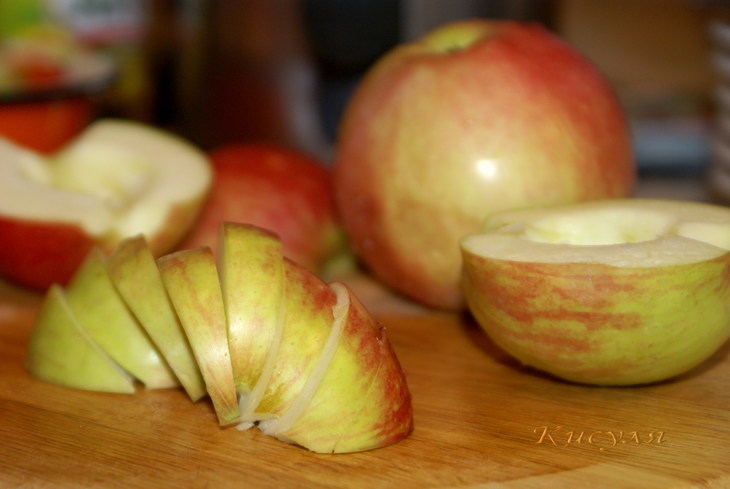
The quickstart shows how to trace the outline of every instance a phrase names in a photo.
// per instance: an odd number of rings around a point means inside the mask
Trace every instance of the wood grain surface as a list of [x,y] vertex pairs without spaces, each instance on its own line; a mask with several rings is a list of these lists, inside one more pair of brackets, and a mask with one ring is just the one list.
[[640,388],[594,388],[563,383],[518,366],[489,341],[467,316],[430,311],[393,296],[365,277],[351,277],[348,281],[365,304],[385,326],[408,376],[414,404],[415,430],[409,438],[393,446],[362,453],[342,455],[317,455],[265,436],[253,429],[245,432],[219,428],[209,400],[192,404],[181,390],[138,392],[132,395],[112,395],[66,389],[38,381],[26,372],[23,365],[28,336],[41,298],[37,295],[0,283],[0,487],[17,488],[341,488],[616,488],[651,488],[730,487],[730,345],[725,345],[713,358],[693,372],[671,382]]

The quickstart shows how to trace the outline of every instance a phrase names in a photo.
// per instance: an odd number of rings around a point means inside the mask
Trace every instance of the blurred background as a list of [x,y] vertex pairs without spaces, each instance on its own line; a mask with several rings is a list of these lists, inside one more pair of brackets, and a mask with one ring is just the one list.
[[[598,66],[617,90],[630,117],[640,169],[644,174],[681,175],[690,178],[708,175],[716,165],[721,130],[723,46],[723,23],[730,20],[730,2],[724,0],[345,0],[0,0],[0,31],[5,46],[20,38],[41,38],[39,26],[54,25],[84,48],[113,59],[113,75],[97,75],[103,81],[84,87],[94,102],[95,116],[117,116],[149,122],[175,131],[205,148],[232,141],[268,140],[293,146],[329,160],[340,114],[354,86],[373,61],[394,45],[419,36],[440,23],[466,17],[508,18],[541,22],[574,45]],[[12,57],[4,56],[0,68],[0,96],[8,100],[22,88],[8,68]],[[61,58],[75,47],[59,48],[63,43],[45,33]]]

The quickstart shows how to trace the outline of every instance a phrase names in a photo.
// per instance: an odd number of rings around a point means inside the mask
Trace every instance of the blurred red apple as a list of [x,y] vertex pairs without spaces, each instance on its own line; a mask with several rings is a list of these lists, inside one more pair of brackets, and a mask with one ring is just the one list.
[[284,255],[312,271],[318,271],[327,260],[343,249],[343,235],[336,214],[329,168],[321,161],[297,150],[269,143],[242,143],[221,146],[213,149],[209,153],[214,172],[212,189],[198,222],[182,245],[182,248],[208,246],[215,249],[221,223],[227,221],[251,224],[277,234],[283,243]]
[[629,130],[617,97],[599,72],[573,48],[539,25],[501,21],[476,20],[455,22],[434,30],[422,39],[396,47],[370,69],[346,107],[337,142],[334,170],[334,185],[341,218],[354,250],[377,277],[402,293],[429,306],[458,309],[464,307],[459,285],[461,266],[459,238],[477,230],[488,213],[507,209],[624,196],[632,192],[636,177]]

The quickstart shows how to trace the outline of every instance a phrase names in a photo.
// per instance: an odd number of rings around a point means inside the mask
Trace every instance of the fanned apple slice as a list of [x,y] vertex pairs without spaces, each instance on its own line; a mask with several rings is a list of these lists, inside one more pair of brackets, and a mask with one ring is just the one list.
[[143,235],[139,235],[125,239],[108,259],[108,269],[113,282],[118,291],[164,357],[187,393],[194,402],[206,396],[206,388],[195,358],[182,326],[167,293],[154,257]]
[[301,394],[310,376],[317,365],[331,331],[334,318],[332,310],[337,300],[334,291],[318,277],[292,261],[284,257],[285,282],[284,309],[282,320],[280,338],[267,360],[264,370],[242,410],[242,421],[251,421],[275,418],[284,414]]
[[218,266],[227,319],[228,339],[235,385],[242,405],[246,405],[250,394],[266,365],[266,360],[279,338],[282,321],[284,295],[284,271],[282,243],[278,237],[267,231],[251,225],[226,222],[221,225],[219,237]]
[[410,396],[404,374],[391,348],[384,331],[344,284],[337,282],[330,284],[336,293],[338,301],[335,307],[333,331],[314,374],[310,378],[306,391],[280,419],[261,421],[261,430],[282,440],[298,444],[312,451],[322,453],[339,453],[369,450],[394,443],[406,437],[412,431],[412,414]]
[[135,391],[133,379],[125,372],[99,347],[78,322],[67,302],[63,289],[57,285],[53,285],[48,290],[33,328],[30,338],[26,360],[26,367],[32,375],[47,382],[67,387],[94,391],[129,394]]
[[68,303],[79,323],[101,348],[120,366],[150,389],[159,389],[179,386],[178,380],[147,334],[127,306],[114,286],[107,269],[106,258],[99,248],[94,248],[89,254],[73,277],[65,292]]
[[159,258],[157,262],[163,282],[190,344],[216,413],[220,425],[230,425],[239,418],[239,407],[228,344],[226,325],[226,315],[214,256],[210,247],[199,247],[169,254]]

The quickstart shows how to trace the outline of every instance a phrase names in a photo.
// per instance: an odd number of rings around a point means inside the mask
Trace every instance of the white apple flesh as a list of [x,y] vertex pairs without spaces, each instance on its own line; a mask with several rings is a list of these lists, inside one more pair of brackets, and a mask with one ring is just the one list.
[[730,336],[730,208],[703,203],[646,199],[620,199],[499,213],[488,218],[482,232],[465,238],[461,244],[464,260],[463,284],[465,297],[476,320],[496,344],[523,363],[572,382],[606,385],[631,385],[651,383],[673,378],[694,368],[711,356]]

